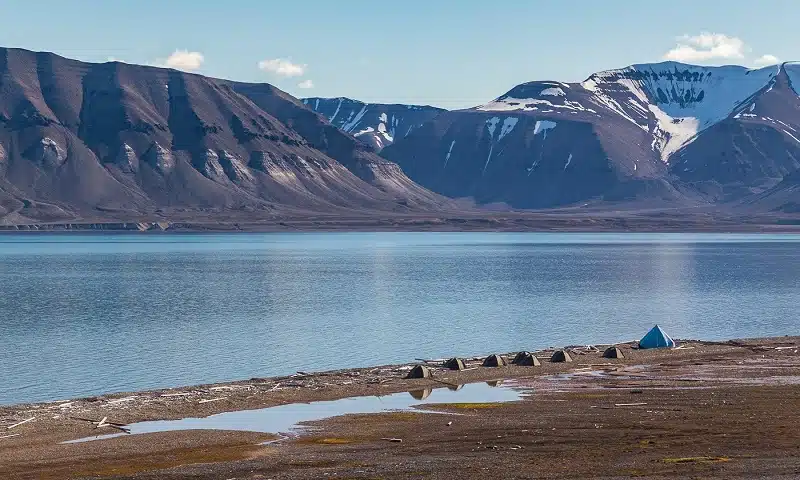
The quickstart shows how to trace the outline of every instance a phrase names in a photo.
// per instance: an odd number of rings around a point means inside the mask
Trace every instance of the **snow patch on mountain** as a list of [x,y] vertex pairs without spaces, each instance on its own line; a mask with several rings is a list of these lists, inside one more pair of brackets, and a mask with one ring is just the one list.
[[453,148],[457,140],[453,140],[450,145],[448,151],[446,155],[444,165],[445,169],[447,165],[451,156]]
[[492,117],[486,121],[486,126],[489,131],[492,140],[493,140],[495,131],[500,119],[499,117]]
[[[393,136],[387,131],[385,123],[380,123],[378,126],[378,131],[387,141],[392,142],[394,141]],[[385,113],[384,116],[385,118]]]
[[783,128],[783,132],[797,142],[800,143],[800,140],[787,130]]
[[344,100],[343,99],[339,99],[337,107],[333,114],[329,119],[330,123],[334,123],[335,120],[339,113],[341,109],[342,104]]
[[302,99],[303,103],[327,118],[331,124],[357,137],[363,142],[376,148],[380,149],[393,143],[397,138],[406,136],[414,130],[444,110],[433,107],[391,104],[370,104],[343,97],[337,98],[312,98]]
[[358,137],[363,135],[366,134],[374,132],[376,130],[372,127],[368,127],[366,128],[361,130],[357,132],[353,133],[353,136]]
[[540,94],[540,95],[547,96],[566,96],[566,93],[559,87],[551,87],[543,90]]
[[504,120],[499,136],[498,141],[502,140],[504,137],[512,131],[518,122],[519,119],[515,117],[509,117]]
[[586,107],[577,101],[570,101],[565,98],[561,100],[561,103],[555,103],[555,100],[549,100],[537,98],[526,98],[502,97],[484,105],[477,107],[477,110],[484,111],[498,112],[511,111],[540,111],[544,113],[552,112],[556,110],[565,110],[575,112],[583,111],[595,113],[595,110]]
[[546,139],[547,131],[556,127],[557,123],[552,121],[546,120],[540,120],[536,121],[534,129],[534,135],[538,135],[539,133],[544,132],[544,136]]
[[[596,101],[652,134],[654,138],[654,147],[665,163],[673,153],[693,140],[699,132],[728,117],[752,96],[762,89],[769,86],[779,71],[774,65],[753,71],[741,66],[707,67],[680,64],[676,62],[634,65],[623,69],[598,72],[580,84],[592,93]],[[650,115],[643,109],[644,104],[648,108]]]
[[353,113],[352,111],[351,115],[348,119],[347,123],[341,126],[341,129],[349,133],[357,126],[366,113],[367,109],[367,105],[364,105],[359,112],[355,116],[355,118],[351,120]]

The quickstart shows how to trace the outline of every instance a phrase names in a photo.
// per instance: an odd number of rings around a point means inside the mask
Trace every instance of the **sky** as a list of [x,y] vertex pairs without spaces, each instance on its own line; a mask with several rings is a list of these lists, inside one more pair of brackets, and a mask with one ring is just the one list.
[[369,102],[428,104],[449,108],[463,108],[486,103],[520,83],[535,80],[581,81],[594,72],[639,63],[673,60],[710,65],[733,64],[753,66],[800,59],[794,50],[800,46],[800,4],[795,0],[674,0],[657,2],[630,0],[505,0],[406,0],[390,2],[355,0],[0,0],[0,46],[52,52],[84,61],[103,62],[111,59],[130,63],[166,66],[220,78],[273,84],[295,96],[349,97]]

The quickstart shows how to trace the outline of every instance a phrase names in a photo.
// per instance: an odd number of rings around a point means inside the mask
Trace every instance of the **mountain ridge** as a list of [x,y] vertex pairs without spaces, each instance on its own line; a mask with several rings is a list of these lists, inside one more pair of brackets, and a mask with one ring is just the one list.
[[[258,220],[308,216],[380,217],[425,215],[433,219],[461,212],[476,215],[515,210],[582,209],[615,211],[635,209],[721,209],[733,215],[740,211],[795,213],[800,200],[793,174],[800,170],[800,64],[789,62],[762,68],[693,66],[674,62],[636,65],[594,73],[582,82],[535,81],[522,83],[483,105],[451,112],[437,107],[366,103],[342,97],[298,99],[272,85],[212,78],[176,70],[118,62],[86,63],[45,52],[0,48],[0,225],[50,222],[214,219],[223,216]],[[472,201],[488,208],[475,211]]]
[[[582,82],[535,81],[522,83],[488,103],[463,110],[445,112],[380,153],[399,164],[417,182],[444,195],[474,197],[481,203],[503,202],[517,208],[548,208],[570,203],[606,201],[619,198],[652,194],[654,185],[666,207],[693,204],[723,205],[770,188],[785,175],[800,168],[800,101],[790,79],[800,77],[800,66],[787,63],[756,69],[736,66],[708,67],[669,62],[641,64],[594,73]],[[756,122],[745,109],[767,108]],[[705,169],[705,159],[714,158],[714,164]]]
[[259,215],[311,212],[394,211],[443,208],[449,201],[412,183],[399,169],[350,136],[333,127],[288,94],[268,84],[247,84],[168,69],[115,62],[85,63],[44,52],[32,52],[21,49],[0,49],[0,215],[5,223],[54,218],[165,216],[188,209],[213,214],[223,210],[249,210]]
[[323,115],[330,123],[344,131],[351,134],[377,151],[391,144],[397,139],[405,137],[416,128],[445,110],[440,108],[424,105],[389,104],[381,103],[367,103],[345,97],[326,98],[316,97],[303,98],[302,103],[314,111]]

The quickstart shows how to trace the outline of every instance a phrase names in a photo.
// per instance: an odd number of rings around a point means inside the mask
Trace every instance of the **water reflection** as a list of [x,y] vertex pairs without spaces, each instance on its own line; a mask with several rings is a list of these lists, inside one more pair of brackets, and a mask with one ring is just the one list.
[[432,393],[432,389],[427,389],[410,391],[409,394],[416,400],[424,400],[428,398],[431,394]]
[[[201,418],[188,418],[170,421],[150,421],[131,424],[126,426],[133,435],[168,431],[191,430],[225,430],[270,433],[295,433],[302,429],[304,423],[321,420],[335,416],[351,414],[363,414],[410,410],[417,406],[450,403],[482,403],[511,402],[521,399],[525,392],[510,385],[500,388],[490,387],[484,383],[466,384],[454,391],[447,388],[426,389],[383,396],[353,397],[339,400],[283,405],[255,410],[228,412]],[[114,438],[125,435],[123,432],[108,435],[96,436],[69,441],[63,443],[77,443]]]

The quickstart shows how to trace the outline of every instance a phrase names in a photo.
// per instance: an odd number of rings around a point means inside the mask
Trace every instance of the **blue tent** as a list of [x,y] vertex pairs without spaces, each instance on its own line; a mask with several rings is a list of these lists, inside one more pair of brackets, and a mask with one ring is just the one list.
[[673,339],[668,335],[656,324],[639,342],[639,346],[641,349],[660,348],[670,348],[676,345]]

